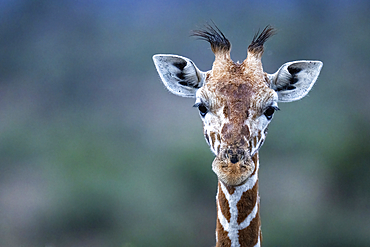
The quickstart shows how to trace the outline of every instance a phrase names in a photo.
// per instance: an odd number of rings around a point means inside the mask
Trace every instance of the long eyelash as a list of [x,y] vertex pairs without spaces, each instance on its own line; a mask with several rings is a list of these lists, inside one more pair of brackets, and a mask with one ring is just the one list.
[[198,106],[203,105],[207,108],[209,108],[209,105],[206,103],[202,101],[201,102],[197,102],[192,106],[195,107],[200,107]]
[[271,108],[275,110],[276,111],[280,111],[280,108],[276,105],[271,105],[267,106],[264,110],[265,111],[269,108]]
[[280,108],[276,106],[271,106],[274,110],[279,111],[280,111]]

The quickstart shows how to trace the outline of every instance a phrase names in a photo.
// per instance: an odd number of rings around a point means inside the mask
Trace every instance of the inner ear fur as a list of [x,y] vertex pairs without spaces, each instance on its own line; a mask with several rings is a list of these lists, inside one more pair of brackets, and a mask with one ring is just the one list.
[[274,74],[268,75],[270,82],[270,87],[276,91],[278,95],[278,100],[281,102],[289,102],[298,100],[302,98],[307,95],[316,81],[319,74],[323,65],[322,61],[307,61],[304,60],[300,61],[295,61],[286,63],[280,67],[280,69]]
[[199,88],[203,86],[204,82],[205,73],[199,70],[194,63],[194,62],[187,58],[181,56],[175,55],[159,54],[153,56],[153,60],[157,70],[164,84],[169,91],[176,95],[184,97],[195,97],[196,92]]

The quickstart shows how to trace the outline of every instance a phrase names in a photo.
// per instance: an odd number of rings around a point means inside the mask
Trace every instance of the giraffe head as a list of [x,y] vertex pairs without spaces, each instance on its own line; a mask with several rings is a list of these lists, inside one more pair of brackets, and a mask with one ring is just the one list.
[[200,71],[190,59],[176,55],[155,55],[153,59],[158,72],[164,84],[171,93],[184,97],[191,97],[195,98],[194,106],[198,108],[203,124],[205,138],[212,151],[216,156],[211,167],[221,182],[229,186],[237,186],[243,184],[257,169],[257,154],[266,137],[268,126],[275,112],[278,108],[278,102],[289,102],[299,100],[309,92],[316,80],[322,67],[322,61],[298,61],[290,62],[283,64],[275,74],[268,74],[263,71],[261,59],[264,50],[263,46],[266,40],[274,34],[274,29],[268,26],[260,33],[256,34],[248,48],[247,58],[241,63],[233,62],[230,57],[231,43],[217,27],[208,26],[203,30],[195,31],[194,35],[209,42],[216,57],[211,70],[206,72]]

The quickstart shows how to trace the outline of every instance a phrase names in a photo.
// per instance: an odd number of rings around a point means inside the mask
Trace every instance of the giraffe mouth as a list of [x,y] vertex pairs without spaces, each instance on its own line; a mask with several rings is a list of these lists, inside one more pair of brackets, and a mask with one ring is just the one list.
[[229,159],[223,159],[216,156],[212,164],[212,169],[216,174],[219,180],[226,185],[233,186],[238,186],[242,184],[251,176],[255,169],[255,163],[250,159],[244,159],[234,162]]

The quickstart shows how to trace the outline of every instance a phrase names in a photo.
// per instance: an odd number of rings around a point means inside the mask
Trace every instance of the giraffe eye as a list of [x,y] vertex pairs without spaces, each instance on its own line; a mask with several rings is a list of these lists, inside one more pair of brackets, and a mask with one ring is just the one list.
[[203,118],[208,112],[208,109],[206,105],[203,103],[197,103],[199,104],[195,104],[194,107],[198,107],[198,109],[200,113],[200,114]]
[[264,114],[268,120],[271,120],[273,115],[276,110],[279,110],[279,108],[275,106],[270,106],[265,110]]
[[207,114],[208,110],[206,106],[204,104],[200,104],[198,105],[198,109],[199,111],[201,116],[203,117]]

